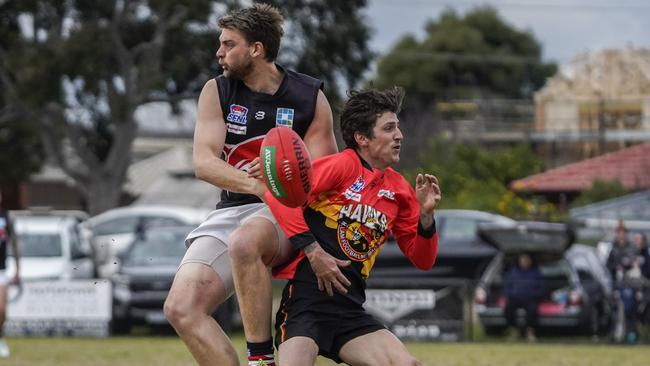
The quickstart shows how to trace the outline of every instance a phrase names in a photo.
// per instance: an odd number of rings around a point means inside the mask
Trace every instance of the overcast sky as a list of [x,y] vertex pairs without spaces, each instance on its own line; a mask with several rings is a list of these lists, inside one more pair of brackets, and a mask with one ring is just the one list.
[[424,26],[428,19],[437,19],[443,10],[450,7],[462,13],[478,5],[489,4],[495,7],[503,19],[516,28],[522,30],[530,30],[543,47],[543,58],[563,64],[582,51],[596,51],[605,48],[620,48],[630,45],[637,47],[650,47],[650,1],[644,0],[487,0],[480,1],[464,0],[453,1],[446,0],[370,0],[366,12],[368,23],[374,28],[371,48],[381,53],[388,51],[397,40],[405,34],[410,33],[422,38],[424,34]]

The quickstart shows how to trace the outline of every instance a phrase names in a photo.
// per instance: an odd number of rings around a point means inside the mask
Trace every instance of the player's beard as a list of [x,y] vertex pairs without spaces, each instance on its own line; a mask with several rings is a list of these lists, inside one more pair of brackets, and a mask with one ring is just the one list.
[[242,63],[236,66],[232,65],[229,65],[227,70],[224,70],[224,74],[226,77],[238,80],[242,80],[246,77],[252,72],[253,68],[253,62],[251,58],[246,58]]

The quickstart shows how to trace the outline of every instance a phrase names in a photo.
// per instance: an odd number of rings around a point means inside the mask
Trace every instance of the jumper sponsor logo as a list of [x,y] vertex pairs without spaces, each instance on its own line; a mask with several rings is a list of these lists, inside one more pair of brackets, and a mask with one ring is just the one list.
[[366,184],[362,176],[359,176],[353,184],[344,192],[344,196],[348,199],[358,202],[362,201],[361,200],[361,196],[360,192],[362,191]]
[[247,107],[235,104],[231,104],[229,108],[230,110],[228,115],[226,119],[227,121],[242,125],[246,125],[247,121],[247,115],[248,111]]
[[396,199],[394,197],[395,193],[391,191],[383,189],[380,189],[377,195],[379,197],[385,197],[388,199],[392,200]]
[[294,109],[288,108],[277,108],[276,115],[276,126],[284,126],[292,128],[294,117]]
[[309,193],[311,190],[309,175],[310,162],[303,154],[303,150],[301,146],[301,141],[297,138],[293,138],[293,145],[294,151],[298,164],[299,174],[303,189],[305,193]]
[[265,112],[263,111],[259,111],[255,113],[255,118],[256,120],[260,120],[264,119],[265,115]]
[[342,250],[351,260],[358,261],[364,261],[373,256],[380,246],[385,240],[385,234],[387,227],[387,218],[385,214],[368,205],[354,203],[343,206],[339,214],[337,234],[339,243]]
[[365,186],[365,181],[362,176],[359,176],[356,180],[348,189],[348,190],[352,192],[359,193],[362,191]]
[[345,198],[358,202],[362,201],[361,200],[361,194],[351,192],[349,189],[344,192],[344,194]]
[[244,126],[230,123],[227,123],[227,131],[230,133],[241,135],[245,135],[247,132],[247,126],[243,125]]
[[285,197],[285,192],[279,184],[279,180],[277,174],[275,159],[275,146],[266,146],[264,148],[263,155],[264,159],[263,164],[264,170],[266,174],[264,174],[265,179],[270,190],[274,197],[279,198]]

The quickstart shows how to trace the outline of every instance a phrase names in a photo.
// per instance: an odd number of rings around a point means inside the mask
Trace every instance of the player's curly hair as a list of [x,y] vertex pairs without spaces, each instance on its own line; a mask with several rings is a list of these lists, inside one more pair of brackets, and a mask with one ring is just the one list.
[[356,131],[369,138],[373,137],[372,131],[379,116],[383,113],[388,112],[399,113],[401,109],[402,103],[404,96],[404,88],[395,86],[391,89],[383,90],[370,89],[366,90],[353,90],[348,93],[348,99],[344,106],[340,116],[340,125],[343,139],[347,147],[354,148],[358,147],[354,135]]
[[243,34],[249,44],[255,42],[261,42],[265,50],[265,60],[272,62],[277,58],[281,39],[284,33],[282,28],[283,22],[283,17],[278,9],[268,4],[258,3],[250,7],[232,11],[219,19],[218,24],[220,28],[225,29],[237,30]]

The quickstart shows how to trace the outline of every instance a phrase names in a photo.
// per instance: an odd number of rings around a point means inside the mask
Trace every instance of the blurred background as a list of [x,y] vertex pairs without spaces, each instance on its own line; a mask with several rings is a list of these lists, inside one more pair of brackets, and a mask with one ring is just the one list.
[[[285,33],[278,63],[323,80],[335,117],[349,88],[404,86],[407,93],[401,120],[406,139],[398,168],[411,182],[418,172],[431,172],[439,177],[445,197],[437,217],[441,236],[439,265],[429,274],[413,273],[390,242],[378,259],[374,304],[392,330],[407,339],[442,340],[472,340],[481,332],[501,334],[503,322],[489,323],[490,300],[503,312],[505,305],[492,286],[519,251],[532,252],[548,275],[563,283],[547,293],[549,317],[561,304],[566,329],[583,329],[586,335],[635,343],[648,331],[642,330],[647,319],[643,284],[636,287],[634,339],[614,335],[614,327],[629,317],[616,321],[616,273],[606,266],[616,229],[624,227],[630,243],[637,233],[650,233],[650,28],[646,23],[650,9],[646,1],[524,0],[445,1],[429,0],[266,1],[280,7],[285,17]],[[109,304],[98,317],[98,334],[129,331],[133,323],[166,324],[160,310],[181,251],[142,248],[154,242],[182,247],[181,235],[202,220],[219,199],[218,189],[193,177],[192,138],[198,94],[204,82],[220,73],[214,54],[219,46],[216,19],[231,8],[249,5],[252,1],[150,1],[0,0],[0,182],[2,209],[17,211],[17,231],[22,245],[62,247],[52,253],[35,250],[33,257],[65,257],[52,273],[33,273],[33,281],[72,290],[54,279],[86,278],[94,286],[105,282],[107,290],[86,299]],[[82,333],[78,327],[36,325],[18,299],[13,305],[24,318],[10,318],[7,326],[17,334],[39,333],[25,324],[53,334]],[[458,294],[450,306],[464,311],[436,314],[434,300],[442,288]],[[238,326],[234,302],[216,317]],[[505,248],[493,224],[519,234],[506,237],[516,245]],[[137,306],[139,287],[146,292],[144,303]],[[145,270],[128,269],[153,263],[157,265]],[[35,268],[44,268],[43,259],[36,258]],[[31,268],[23,265],[26,280]]]

